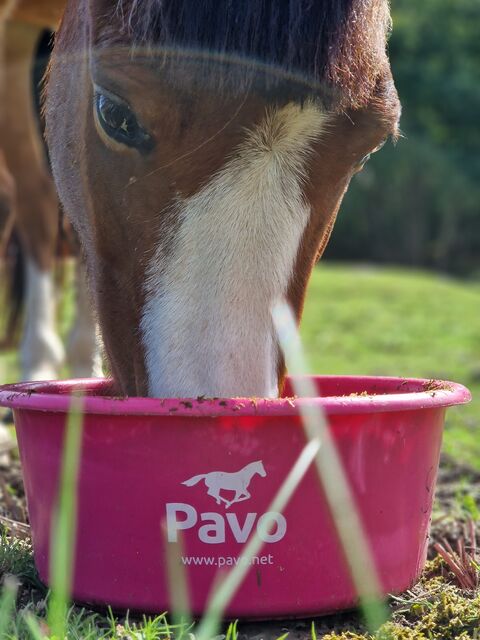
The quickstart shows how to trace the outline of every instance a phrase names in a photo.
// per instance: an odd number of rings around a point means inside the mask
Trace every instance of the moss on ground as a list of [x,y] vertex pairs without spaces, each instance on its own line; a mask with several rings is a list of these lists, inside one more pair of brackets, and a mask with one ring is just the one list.
[[322,640],[480,640],[480,590],[466,591],[459,588],[455,582],[455,577],[448,569],[443,561],[438,557],[433,561],[428,562],[426,569],[420,582],[402,597],[395,599],[391,620],[382,626],[376,634],[358,634],[353,632],[331,633],[322,636]]

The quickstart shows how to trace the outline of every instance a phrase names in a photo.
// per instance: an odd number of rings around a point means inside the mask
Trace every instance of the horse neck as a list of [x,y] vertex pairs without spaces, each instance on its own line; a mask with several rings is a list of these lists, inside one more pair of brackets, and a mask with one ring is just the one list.
[[256,462],[253,462],[246,466],[245,471],[249,479],[253,477],[256,473],[260,473],[259,472],[258,466]]

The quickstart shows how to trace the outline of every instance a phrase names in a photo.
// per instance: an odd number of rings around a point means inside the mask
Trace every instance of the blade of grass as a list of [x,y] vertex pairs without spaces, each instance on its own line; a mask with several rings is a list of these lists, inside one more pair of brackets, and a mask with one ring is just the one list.
[[44,636],[36,619],[33,614],[29,612],[24,616],[24,620],[30,634],[33,640],[44,640]]
[[183,547],[183,537],[179,535],[178,542],[168,543],[166,524],[162,525],[162,531],[165,542],[167,573],[170,605],[173,622],[181,627],[186,626],[190,626],[192,621],[189,595],[186,571],[185,567],[181,561],[184,552]]
[[50,551],[50,584],[52,592],[48,610],[48,625],[54,637],[65,638],[66,619],[71,587],[76,536],[77,514],[77,489],[78,473],[81,454],[81,447],[83,420],[83,397],[80,393],[72,396],[71,405],[66,424],[62,460],[61,476],[59,496],[57,507],[53,517]]
[[238,636],[238,621],[233,621],[235,622],[230,623],[226,633],[225,640],[237,640]]
[[[264,543],[256,531],[242,550],[242,562],[238,564],[228,573],[215,589],[207,605],[206,612],[200,623],[196,636],[196,640],[209,640],[217,634],[224,611],[233,597],[249,570],[251,560],[258,554]],[[304,448],[267,510],[269,512],[283,512],[291,497],[317,455],[320,444],[319,439],[312,439]]]
[[[387,611],[370,547],[338,452],[331,434],[326,414],[321,406],[311,404],[300,409],[307,438],[322,443],[315,460],[316,466],[345,555],[366,622],[371,631],[378,629],[388,618]],[[295,376],[292,380],[295,394],[300,397],[316,397],[318,392],[310,377],[306,375],[309,370],[298,330],[293,313],[287,302],[279,301],[272,309],[272,318],[289,373]]]
[[12,613],[14,609],[19,584],[15,577],[11,576],[5,576],[0,603],[0,639],[6,637],[6,632],[11,620]]

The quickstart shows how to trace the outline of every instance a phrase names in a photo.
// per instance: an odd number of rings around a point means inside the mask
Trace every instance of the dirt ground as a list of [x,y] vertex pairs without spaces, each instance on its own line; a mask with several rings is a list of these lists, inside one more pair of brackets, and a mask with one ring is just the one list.
[[[466,520],[470,517],[477,519],[476,505],[480,505],[480,473],[466,466],[459,464],[444,455],[441,464],[437,487],[430,539],[430,558],[435,555],[433,544],[447,540],[454,546],[457,539],[463,535]],[[7,464],[0,464],[0,522],[7,531],[19,538],[28,539],[29,535],[28,519],[20,463],[15,457]],[[240,629],[239,640],[274,640],[288,631],[289,640],[305,640],[311,637],[311,619],[308,620],[242,623]],[[339,615],[320,618],[315,621],[317,637],[321,638],[324,633],[351,631],[357,633],[363,628],[357,613],[345,613]],[[33,586],[23,594],[23,598],[36,598]],[[480,536],[477,528],[477,544],[480,545]],[[37,598],[44,597],[40,590]]]

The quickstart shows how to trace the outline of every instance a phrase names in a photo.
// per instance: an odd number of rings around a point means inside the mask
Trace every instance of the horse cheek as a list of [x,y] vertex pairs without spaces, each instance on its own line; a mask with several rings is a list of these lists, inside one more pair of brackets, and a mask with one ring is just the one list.
[[219,514],[212,512],[206,512],[201,515],[201,520],[205,522],[210,520],[210,523],[202,525],[199,529],[198,536],[201,541],[208,544],[217,544],[225,542],[225,523],[223,517]]

